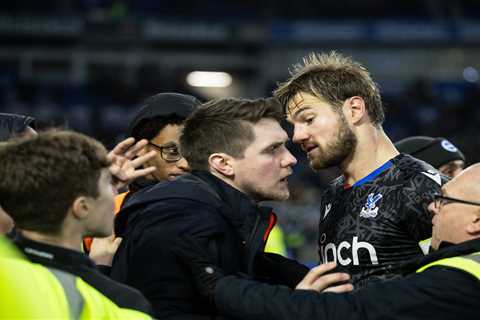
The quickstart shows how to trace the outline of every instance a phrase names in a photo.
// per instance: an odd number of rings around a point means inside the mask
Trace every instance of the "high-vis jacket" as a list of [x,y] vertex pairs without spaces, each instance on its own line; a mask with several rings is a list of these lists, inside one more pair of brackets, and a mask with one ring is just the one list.
[[9,244],[5,238],[0,238],[0,297],[0,319],[78,319],[82,320],[97,319],[151,319],[148,315],[132,310],[120,308],[103,295],[76,276],[53,268],[46,268],[40,265],[31,263],[25,259]]
[[456,245],[452,245],[432,253],[421,259],[405,265],[404,270],[411,273],[403,278],[370,284],[364,288],[348,294],[325,293],[319,294],[312,291],[300,290],[293,290],[283,287],[267,285],[230,276],[220,280],[216,286],[215,295],[216,306],[220,313],[242,320],[258,319],[267,320],[312,320],[316,319],[329,320],[353,319],[364,320],[400,320],[449,319],[453,320],[464,319],[479,319],[480,311],[480,238]]

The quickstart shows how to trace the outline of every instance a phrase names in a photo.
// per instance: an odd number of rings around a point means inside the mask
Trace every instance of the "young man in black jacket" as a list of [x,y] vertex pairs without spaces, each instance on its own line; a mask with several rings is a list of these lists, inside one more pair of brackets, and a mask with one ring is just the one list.
[[120,159],[121,149],[130,143],[123,143],[112,152],[116,155],[109,154],[101,143],[84,135],[68,131],[48,131],[35,136],[17,138],[4,143],[0,148],[0,203],[5,210],[14,220],[17,232],[14,242],[31,261],[74,274],[78,276],[109,298],[119,306],[144,312],[151,313],[151,307],[143,295],[137,290],[116,282],[100,273],[93,262],[81,251],[81,241],[84,236],[109,236],[113,228],[113,199],[116,192],[112,179],[112,171],[125,182],[138,174],[134,167],[144,162],[148,157],[139,158],[132,164],[127,157]]
[[356,319],[361,320],[410,319],[414,320],[429,319],[478,319],[480,292],[480,164],[475,164],[444,185],[441,193],[435,195],[435,200],[429,204],[429,209],[433,216],[433,226],[432,247],[435,251],[426,256],[405,263],[402,268],[405,274],[403,278],[374,283],[352,293],[344,294],[318,293],[338,279],[328,275],[321,275],[327,268],[323,265],[311,271],[302,282],[301,288],[306,290],[292,290],[288,288],[268,285],[232,276],[225,276],[223,272],[209,262],[207,256],[189,239],[184,239],[176,244],[176,252],[190,268],[202,293],[215,301],[220,314],[228,315],[236,319],[248,320],[259,319],[265,320],[318,319],[331,320]]
[[[182,154],[189,163],[192,173],[180,177],[172,182],[160,183],[150,188],[142,189],[131,196],[119,214],[128,216],[127,228],[118,234],[123,240],[114,258],[111,276],[115,279],[137,288],[144,293],[154,307],[156,316],[161,319],[211,319],[216,316],[216,310],[208,303],[200,299],[194,289],[191,276],[173,253],[172,246],[178,234],[187,234],[193,237],[198,244],[208,252],[209,257],[228,272],[237,272],[264,277],[264,280],[280,283],[280,278],[287,284],[294,285],[306,273],[305,268],[275,255],[260,255],[276,219],[270,208],[258,206],[258,201],[287,199],[289,195],[287,179],[296,160],[285,147],[288,137],[279,124],[283,117],[282,108],[274,99],[247,100],[243,99],[221,99],[203,104],[187,118],[180,141]],[[295,276],[295,272],[280,274],[285,269],[277,268],[278,274],[262,274],[262,267],[270,263],[271,259],[297,270],[301,276]]]

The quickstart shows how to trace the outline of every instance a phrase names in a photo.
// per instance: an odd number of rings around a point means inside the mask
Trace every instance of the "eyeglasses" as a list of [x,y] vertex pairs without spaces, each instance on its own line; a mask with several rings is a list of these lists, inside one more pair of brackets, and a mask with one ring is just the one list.
[[180,153],[178,145],[174,144],[170,144],[164,145],[163,146],[157,145],[151,142],[148,143],[148,144],[160,150],[160,155],[162,159],[168,162],[175,162],[179,161],[182,157],[181,153]]
[[474,202],[461,199],[444,196],[440,194],[434,194],[434,200],[435,206],[438,210],[439,209],[443,206],[450,203],[460,203],[469,205],[480,206],[480,202]]

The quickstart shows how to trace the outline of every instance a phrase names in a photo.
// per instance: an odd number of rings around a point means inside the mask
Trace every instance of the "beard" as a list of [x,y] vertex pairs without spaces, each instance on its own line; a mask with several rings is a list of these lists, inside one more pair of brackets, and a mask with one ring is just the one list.
[[323,148],[319,145],[317,145],[318,149],[318,155],[314,157],[310,160],[310,165],[313,170],[317,170],[340,166],[355,150],[358,142],[357,138],[349,126],[343,114],[339,112],[339,120],[340,126],[338,136],[333,140],[329,142],[325,148]]

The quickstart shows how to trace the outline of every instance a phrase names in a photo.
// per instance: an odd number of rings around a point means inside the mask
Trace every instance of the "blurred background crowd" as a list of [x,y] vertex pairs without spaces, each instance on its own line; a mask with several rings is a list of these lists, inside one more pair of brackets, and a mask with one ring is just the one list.
[[[464,152],[468,164],[480,161],[480,143],[478,125],[480,121],[480,1],[454,0],[383,1],[375,0],[352,1],[270,0],[261,1],[241,0],[167,1],[153,0],[18,0],[0,2],[0,111],[32,115],[37,118],[39,128],[58,126],[70,128],[92,135],[111,147],[121,139],[130,120],[144,98],[159,92],[173,91],[195,95],[202,101],[217,97],[234,96],[251,98],[270,95],[277,82],[286,79],[289,67],[309,52],[336,50],[364,63],[380,86],[386,111],[385,131],[395,141],[413,135],[443,136],[450,140]],[[290,255],[304,262],[316,262],[316,233],[318,229],[318,195],[321,187],[338,173],[331,170],[314,174],[309,168],[303,155],[292,145],[292,150],[299,160],[291,184],[292,198],[284,204],[274,204],[284,231]]]

